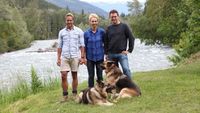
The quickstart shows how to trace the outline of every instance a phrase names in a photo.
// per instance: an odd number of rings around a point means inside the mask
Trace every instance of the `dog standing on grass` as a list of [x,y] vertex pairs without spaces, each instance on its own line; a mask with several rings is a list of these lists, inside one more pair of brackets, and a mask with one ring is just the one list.
[[[112,90],[113,89],[116,89],[117,96],[117,100],[121,98],[131,97],[136,96],[140,96],[141,94],[140,88],[130,79],[127,76],[123,74],[119,68],[114,64],[114,61],[104,61],[102,65],[101,66],[103,70],[104,68],[106,75],[106,84],[110,86]],[[109,92],[111,92],[110,90]]]
[[107,94],[106,89],[107,91],[107,86],[101,81],[97,80],[95,86],[91,88],[87,88],[87,89],[81,91],[79,95],[78,94],[77,102],[85,104],[92,104],[96,105],[109,106],[113,105],[113,103],[109,102],[107,99]]

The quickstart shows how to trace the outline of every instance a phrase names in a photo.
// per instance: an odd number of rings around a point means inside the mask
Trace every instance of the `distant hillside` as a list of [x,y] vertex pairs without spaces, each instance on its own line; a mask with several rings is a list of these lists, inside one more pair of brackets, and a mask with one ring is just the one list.
[[81,13],[83,9],[84,11],[84,13],[97,13],[97,14],[102,16],[104,17],[108,17],[108,13],[105,11],[99,8],[88,3],[77,0],[45,0],[47,1],[58,6],[66,9],[67,8],[72,11],[77,13]]

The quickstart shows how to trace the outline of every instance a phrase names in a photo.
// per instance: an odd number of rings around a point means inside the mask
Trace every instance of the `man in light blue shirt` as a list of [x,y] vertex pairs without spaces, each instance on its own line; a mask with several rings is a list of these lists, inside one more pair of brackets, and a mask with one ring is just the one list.
[[[66,14],[65,19],[66,27],[59,31],[58,40],[57,59],[57,65],[60,66],[61,76],[62,80],[63,98],[62,102],[66,101],[68,97],[68,84],[67,75],[69,71],[71,71],[72,77],[72,92],[74,97],[77,93],[77,89],[78,83],[77,74],[79,63],[82,64],[85,62],[84,43],[84,39],[83,35],[84,35],[83,31],[79,28],[75,26],[74,25],[74,17],[71,13],[67,13],[69,14]],[[81,50],[81,54],[80,52]]]

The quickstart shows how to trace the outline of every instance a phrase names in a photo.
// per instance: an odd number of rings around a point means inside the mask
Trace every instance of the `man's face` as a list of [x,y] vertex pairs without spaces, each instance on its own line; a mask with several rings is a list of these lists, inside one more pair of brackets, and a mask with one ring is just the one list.
[[89,24],[90,22],[91,27],[96,28],[98,25],[98,19],[93,17],[92,19],[91,17]]
[[67,16],[65,21],[66,21],[67,28],[72,28],[73,26],[74,21],[72,16]]
[[112,24],[118,24],[119,19],[119,15],[118,17],[117,13],[112,13],[111,12],[110,17]]

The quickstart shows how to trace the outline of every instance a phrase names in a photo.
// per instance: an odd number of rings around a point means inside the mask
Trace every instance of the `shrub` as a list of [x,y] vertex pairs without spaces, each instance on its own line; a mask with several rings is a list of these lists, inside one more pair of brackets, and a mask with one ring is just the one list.
[[32,91],[34,94],[40,91],[42,87],[42,83],[40,79],[39,81],[39,77],[38,77],[36,72],[34,68],[33,69],[33,65],[31,68],[31,87]]

